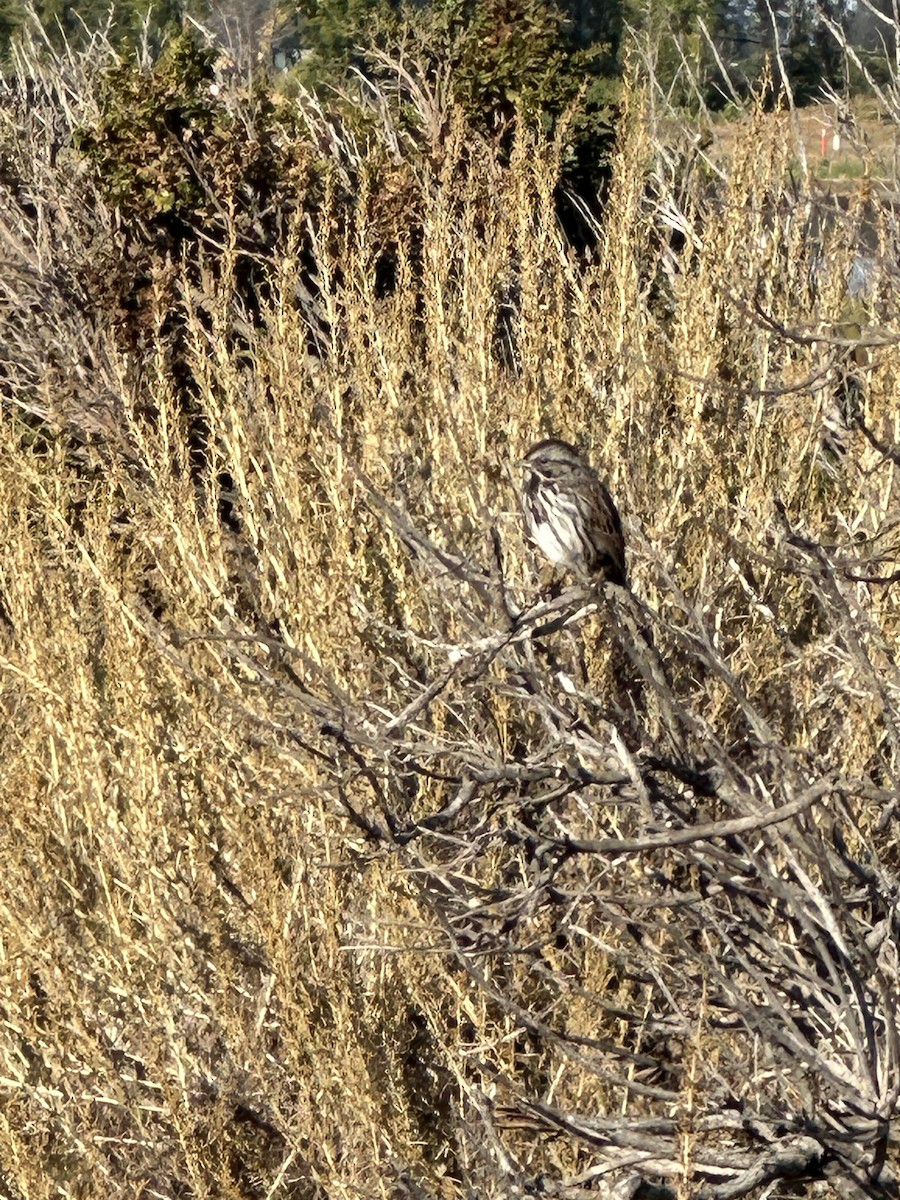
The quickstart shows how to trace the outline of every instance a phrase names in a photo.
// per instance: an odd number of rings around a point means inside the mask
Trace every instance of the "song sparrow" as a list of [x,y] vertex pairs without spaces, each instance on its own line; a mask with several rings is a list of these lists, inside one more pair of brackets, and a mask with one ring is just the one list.
[[619,513],[606,487],[596,472],[572,446],[560,440],[550,439],[535,443],[522,461],[526,474],[523,498],[525,520],[529,537],[551,562],[625,586],[627,582],[623,533]]

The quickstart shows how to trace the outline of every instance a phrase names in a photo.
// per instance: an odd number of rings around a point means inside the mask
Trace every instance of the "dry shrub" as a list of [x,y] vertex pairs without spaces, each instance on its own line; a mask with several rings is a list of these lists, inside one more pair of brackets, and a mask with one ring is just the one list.
[[[894,218],[863,197],[824,215],[808,180],[792,183],[790,118],[752,112],[728,164],[709,163],[693,136],[652,120],[641,86],[631,81],[602,224],[591,252],[576,255],[559,232],[554,199],[562,147],[521,134],[506,164],[451,115],[440,153],[406,146],[388,188],[309,101],[307,123],[359,193],[293,211],[249,321],[233,243],[159,266],[166,284],[148,292],[143,357],[58,284],[97,242],[114,247],[117,226],[101,195],[78,190],[73,160],[39,171],[63,92],[49,84],[39,98],[27,204],[5,205],[2,316],[16,349],[4,366],[0,463],[2,643],[2,1181],[15,1196],[414,1196],[743,1195],[792,1177],[843,1195],[895,1194],[896,913],[898,717],[896,563],[897,469]],[[517,516],[514,463],[532,440],[549,432],[581,440],[607,472],[625,519],[635,596],[573,585],[545,600]],[[886,251],[872,260],[854,412],[846,408],[848,271],[869,225]],[[188,412],[168,342],[173,286],[193,408]],[[21,118],[5,108],[2,137],[8,150]]]

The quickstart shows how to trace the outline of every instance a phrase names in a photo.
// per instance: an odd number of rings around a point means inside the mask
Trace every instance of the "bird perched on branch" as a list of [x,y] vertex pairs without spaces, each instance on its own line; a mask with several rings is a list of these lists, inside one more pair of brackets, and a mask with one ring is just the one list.
[[528,535],[549,561],[588,576],[597,577],[627,587],[624,541],[620,517],[611,495],[597,473],[572,445],[560,440],[548,438],[533,445],[523,459],[525,474],[523,505]]

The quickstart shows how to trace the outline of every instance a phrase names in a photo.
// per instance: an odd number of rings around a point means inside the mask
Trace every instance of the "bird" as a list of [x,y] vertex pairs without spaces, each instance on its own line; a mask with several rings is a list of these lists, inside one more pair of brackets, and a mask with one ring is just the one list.
[[526,529],[530,539],[551,563],[565,567],[579,574],[627,587],[627,577],[624,540],[620,515],[607,488],[594,468],[572,445],[553,437],[531,445],[522,461],[525,477],[522,500]]

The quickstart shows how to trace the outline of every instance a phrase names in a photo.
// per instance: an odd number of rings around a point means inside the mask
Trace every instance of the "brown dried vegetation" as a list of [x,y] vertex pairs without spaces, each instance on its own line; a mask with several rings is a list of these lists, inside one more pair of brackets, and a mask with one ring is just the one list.
[[[595,250],[573,252],[554,218],[559,149],[522,134],[503,163],[447,110],[440,148],[397,135],[386,103],[370,151],[308,101],[305,137],[330,163],[320,195],[287,206],[250,313],[238,242],[196,243],[156,262],[157,282],[142,293],[142,342],[67,283],[122,244],[118,219],[67,140],[90,117],[95,69],[87,59],[29,65],[35,81],[26,148],[21,105],[2,106],[1,420],[0,825],[0,1192],[18,1197],[177,1197],[683,1196],[896,1195],[897,1017],[898,585],[897,218],[864,184],[848,209],[832,211],[792,169],[792,121],[758,117],[723,171],[631,80]],[[567,589],[541,600],[537,564],[521,536],[514,464],[531,441],[550,432],[582,443],[604,468],[625,521],[634,595]],[[847,295],[851,266],[869,244],[866,294]]]

